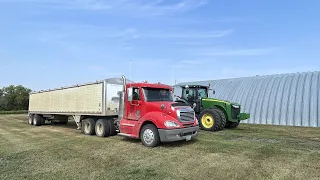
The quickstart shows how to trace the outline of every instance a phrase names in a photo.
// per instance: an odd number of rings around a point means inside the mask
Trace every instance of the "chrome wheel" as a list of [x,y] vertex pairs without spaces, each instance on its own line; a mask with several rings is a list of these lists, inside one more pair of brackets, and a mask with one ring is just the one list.
[[85,123],[84,125],[84,129],[85,133],[89,133],[90,129],[90,124],[89,123]]
[[148,129],[146,129],[143,133],[143,140],[148,144],[152,144],[155,138],[154,136],[154,132],[152,130]]
[[103,125],[100,123],[98,124],[97,125],[96,131],[97,135],[101,135],[103,131]]

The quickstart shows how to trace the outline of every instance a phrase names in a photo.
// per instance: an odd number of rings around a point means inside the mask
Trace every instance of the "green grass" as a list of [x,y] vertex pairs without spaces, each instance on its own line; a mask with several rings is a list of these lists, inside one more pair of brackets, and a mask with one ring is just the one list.
[[0,111],[0,115],[13,114],[27,114],[28,112],[28,110],[17,110],[15,111]]
[[149,148],[142,146],[140,141],[117,136],[106,138],[101,138],[94,136],[86,136],[77,131],[74,122],[70,122],[66,125],[46,125],[38,127],[28,125],[26,115],[2,115],[0,119],[0,179],[93,179],[206,179],[309,179],[320,179],[320,128],[308,128],[242,124],[236,129],[217,132],[209,132],[201,131],[198,137],[193,141],[164,144],[156,148]]

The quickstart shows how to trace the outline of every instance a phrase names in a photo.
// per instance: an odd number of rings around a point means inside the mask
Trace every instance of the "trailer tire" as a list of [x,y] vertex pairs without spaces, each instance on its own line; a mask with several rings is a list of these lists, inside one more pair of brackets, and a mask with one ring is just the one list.
[[143,145],[149,147],[156,147],[160,142],[160,138],[157,127],[155,125],[151,124],[147,124],[143,126],[140,133],[140,138],[142,142]]
[[106,137],[110,136],[110,126],[108,120],[102,119],[100,119],[96,122],[95,127],[95,131],[97,136],[102,137]]
[[40,115],[36,114],[33,116],[33,125],[36,126],[41,126],[42,124],[42,117]]
[[95,133],[95,120],[91,118],[87,118],[87,119],[82,120],[82,132],[86,135],[94,135]]
[[115,136],[117,134],[116,129],[116,125],[115,127],[114,120],[112,119],[110,120],[108,120],[110,129],[110,136]]
[[201,112],[199,116],[199,125],[201,128],[202,129],[206,131],[218,131],[224,128],[226,119],[225,120],[225,116],[221,116],[219,109],[215,108],[211,108],[213,109],[206,109]]
[[240,122],[234,122],[228,121],[226,124],[225,128],[234,129],[232,128],[237,128],[239,126]]
[[28,124],[31,125],[33,125],[33,121],[34,115],[33,114],[29,114],[28,120]]

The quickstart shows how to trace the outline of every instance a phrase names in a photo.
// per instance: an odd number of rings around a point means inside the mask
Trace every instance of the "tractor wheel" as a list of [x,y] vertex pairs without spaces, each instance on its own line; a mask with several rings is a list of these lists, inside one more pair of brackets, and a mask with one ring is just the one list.
[[199,124],[201,128],[202,129],[208,131],[217,131],[222,130],[225,124],[225,116],[221,116],[221,114],[219,110],[217,109],[206,109],[202,111],[199,116]]
[[217,126],[217,130],[222,130],[225,126],[227,122],[227,119],[225,114],[221,109],[217,108],[212,108],[214,109],[218,112],[221,118],[220,124],[218,128]]
[[237,128],[240,123],[241,122],[232,122],[228,121],[226,124],[225,128],[234,129],[232,128]]

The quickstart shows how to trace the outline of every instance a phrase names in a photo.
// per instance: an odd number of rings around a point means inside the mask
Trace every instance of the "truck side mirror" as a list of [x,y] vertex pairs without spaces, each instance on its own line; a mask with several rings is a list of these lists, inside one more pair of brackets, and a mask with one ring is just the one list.
[[128,88],[127,91],[128,97],[128,101],[131,102],[132,102],[133,96],[133,88]]

